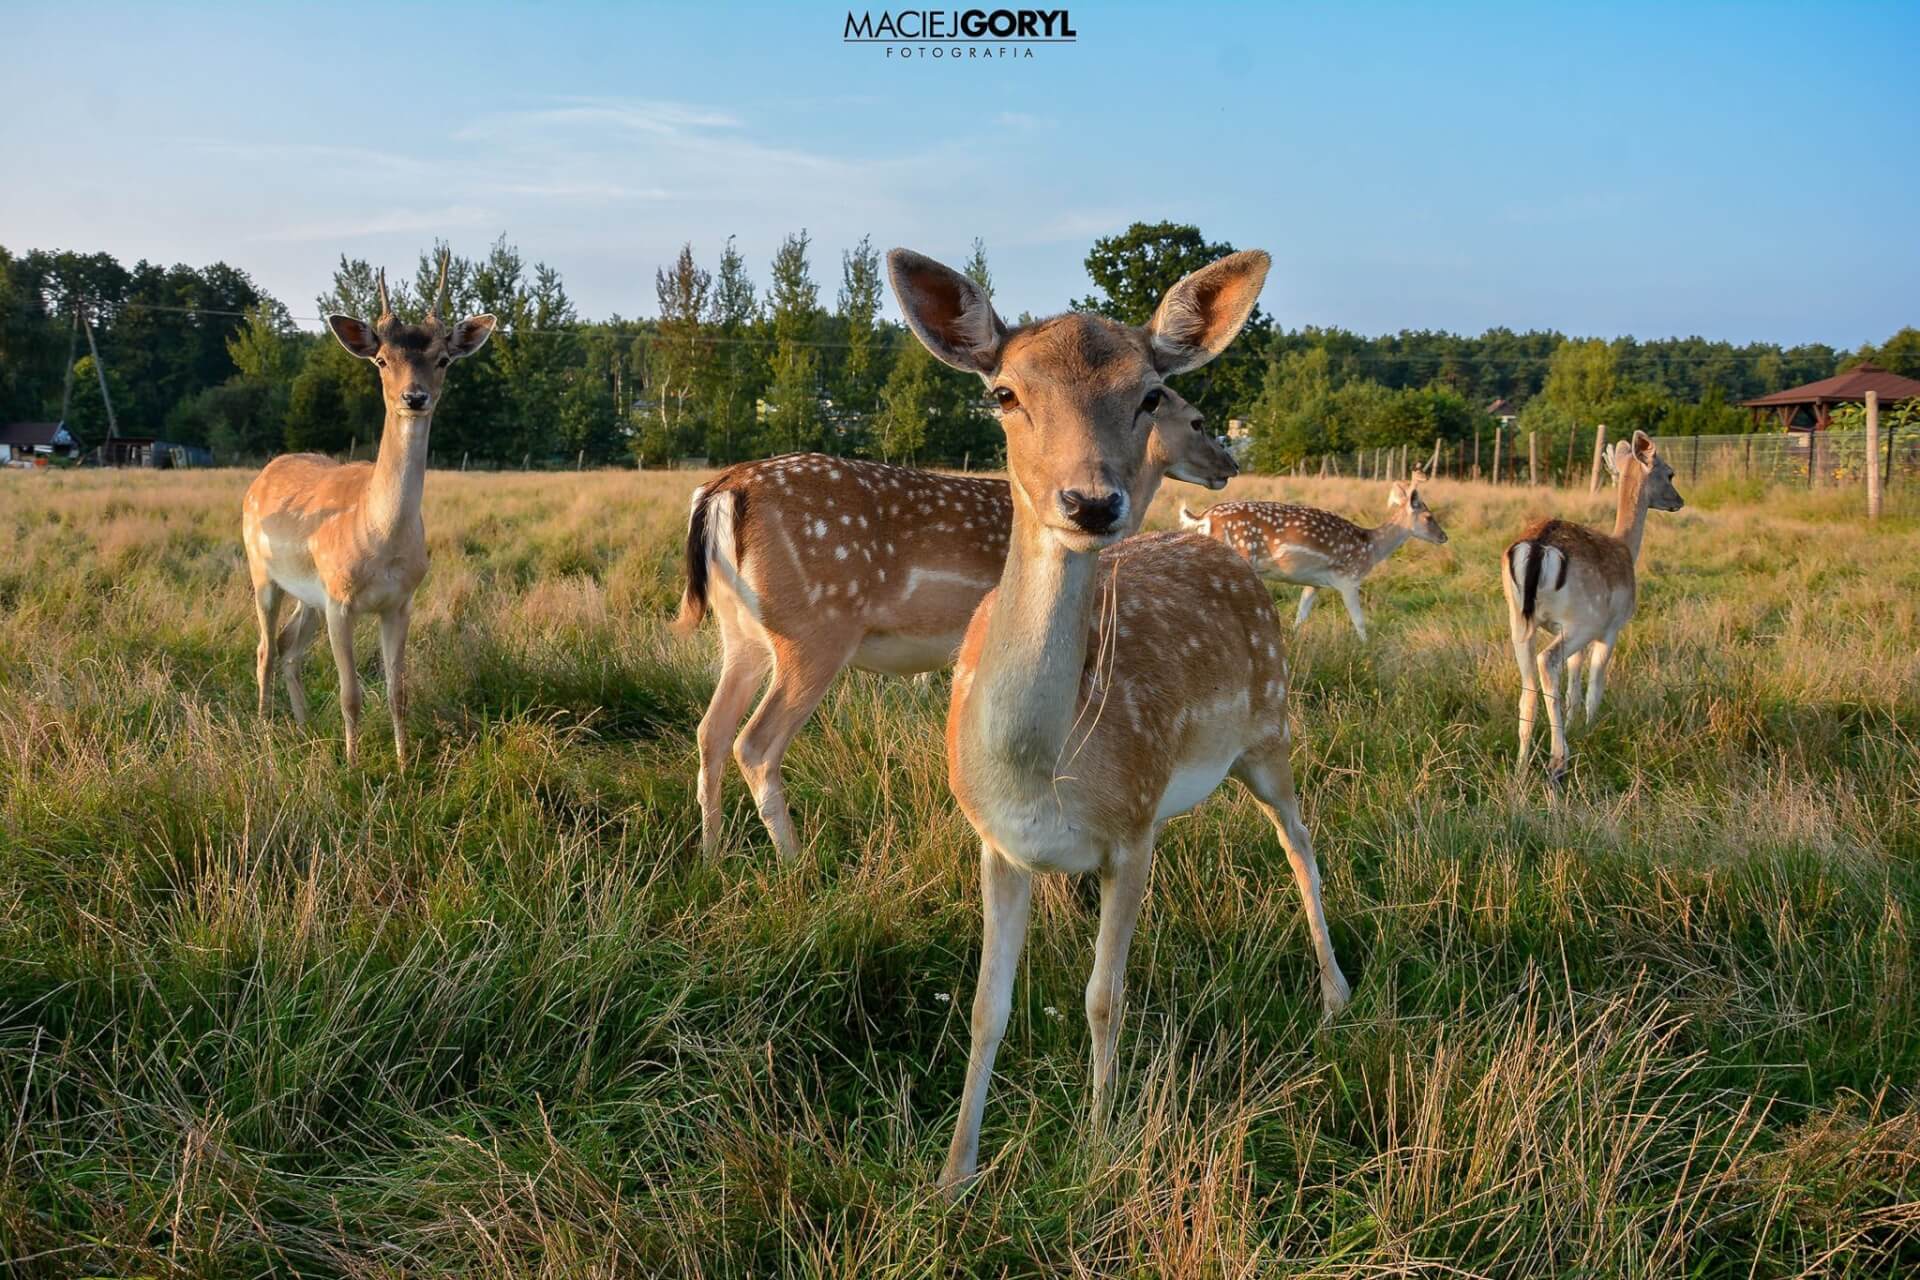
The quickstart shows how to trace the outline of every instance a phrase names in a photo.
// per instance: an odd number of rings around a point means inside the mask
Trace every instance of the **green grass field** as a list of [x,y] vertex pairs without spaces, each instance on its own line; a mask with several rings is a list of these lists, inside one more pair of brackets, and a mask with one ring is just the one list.
[[[689,476],[431,474],[426,516],[435,559],[413,625],[415,767],[395,769],[369,623],[360,639],[369,692],[363,767],[344,767],[331,663],[312,656],[313,732],[254,716],[254,631],[238,537],[243,472],[31,475],[0,473],[0,1255],[17,1275],[184,1276],[1755,1276],[1913,1274],[1920,1256],[1920,495],[1896,491],[1890,516],[1869,532],[1856,495],[1687,485],[1685,512],[1650,517],[1640,616],[1626,632],[1601,722],[1578,737],[1565,797],[1510,782],[1517,683],[1496,575],[1498,551],[1532,512],[1610,516],[1586,496],[1434,483],[1449,546],[1409,545],[1367,584],[1371,647],[1325,602],[1294,643],[1296,767],[1353,1007],[1323,1029],[1307,936],[1282,852],[1260,814],[1232,785],[1166,832],[1132,962],[1115,1123],[1103,1141],[1085,1131],[1082,996],[1095,919],[1083,885],[1044,882],[985,1124],[982,1183],[956,1207],[932,1191],[963,1069],[979,928],[976,848],[944,785],[944,686],[845,676],[795,745],[786,768],[808,855],[778,866],[735,777],[728,858],[700,858],[692,734],[712,682],[715,636],[670,634]],[[1378,520],[1382,485],[1239,480],[1226,496],[1290,496]],[[1169,484],[1150,523],[1196,492]]]

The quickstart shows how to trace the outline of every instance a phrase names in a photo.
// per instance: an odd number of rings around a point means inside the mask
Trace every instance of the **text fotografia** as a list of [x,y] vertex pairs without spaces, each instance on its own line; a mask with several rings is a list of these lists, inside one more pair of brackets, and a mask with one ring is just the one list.
[[1005,9],[973,10],[911,10],[847,13],[843,42],[886,44],[888,57],[948,59],[1033,59],[1033,45],[1074,43],[1078,38],[1068,10]]

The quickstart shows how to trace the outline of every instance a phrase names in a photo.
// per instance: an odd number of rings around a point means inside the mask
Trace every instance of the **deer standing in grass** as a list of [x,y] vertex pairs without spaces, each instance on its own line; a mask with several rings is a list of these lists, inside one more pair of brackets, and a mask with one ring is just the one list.
[[[305,726],[309,711],[299,669],[324,620],[338,670],[347,759],[355,759],[362,694],[353,654],[353,622],[358,613],[376,614],[396,751],[403,767],[407,757],[404,651],[412,598],[428,567],[428,554],[421,509],[431,418],[451,362],[479,351],[494,329],[495,317],[484,313],[447,328],[438,317],[445,295],[448,259],[444,254],[433,306],[419,326],[402,322],[391,313],[383,270],[378,283],[380,314],[374,323],[335,313],[326,322],[344,349],[376,365],[387,410],[376,461],[341,464],[321,454],[282,455],[269,463],[245,492],[242,529],[260,632],[257,659],[259,713],[269,715],[272,669],[278,659],[295,719]],[[277,618],[284,595],[296,603],[283,628]]]
[[[732,466],[694,493],[686,543],[687,584],[676,625],[684,634],[712,611],[722,636],[722,670],[699,734],[703,846],[709,857],[718,851],[724,825],[723,784],[729,742],[781,857],[801,852],[784,792],[782,765],[788,747],[840,671],[849,666],[894,675],[911,675],[949,666],[978,602],[999,578],[1013,514],[1008,482],[811,454],[797,454]],[[1238,472],[1229,452],[1204,431],[1199,411],[1169,391],[1155,410],[1147,460],[1129,497],[1135,528],[1165,476],[1218,490]],[[771,672],[771,685],[743,734],[733,738],[750,701]]]
[[1231,343],[1254,306],[1270,262],[1264,252],[1235,253],[1177,282],[1144,328],[1073,313],[1008,330],[981,289],[965,276],[918,254],[896,249],[887,258],[891,282],[909,326],[935,356],[986,381],[1005,432],[1013,509],[1010,544],[998,585],[972,617],[958,659],[947,725],[949,784],[980,838],[984,928],[966,1081],[942,1183],[952,1193],[974,1177],[986,1095],[1028,923],[1033,873],[1096,873],[1100,878],[1100,920],[1085,1004],[1091,1035],[1091,1115],[1100,1129],[1110,1107],[1126,958],[1146,892],[1155,839],[1161,824],[1200,803],[1231,773],[1254,793],[1288,852],[1316,954],[1323,1007],[1330,1017],[1350,995],[1328,936],[1313,848],[1300,816],[1288,755],[1287,674],[1282,637],[1266,590],[1247,562],[1218,542],[1176,531],[1120,540],[1134,515],[1130,496],[1145,460],[1152,416],[1166,395],[1163,378],[1204,365]]
[[1255,501],[1221,503],[1197,515],[1183,506],[1180,513],[1182,527],[1218,540],[1245,556],[1263,578],[1304,586],[1294,624],[1303,625],[1321,587],[1331,587],[1341,595],[1355,631],[1363,642],[1368,638],[1358,590],[1365,577],[1410,538],[1443,545],[1448,537],[1418,492],[1426,477],[1416,471],[1410,481],[1393,483],[1388,492],[1389,519],[1374,529],[1364,529],[1333,513],[1308,506]]
[[[1502,588],[1508,605],[1512,644],[1521,679],[1517,775],[1524,776],[1531,750],[1531,739],[1540,692],[1545,691],[1551,735],[1550,780],[1557,788],[1566,773],[1568,754],[1561,677],[1566,670],[1569,697],[1578,702],[1583,667],[1586,675],[1585,712],[1588,721],[1596,719],[1618,633],[1634,614],[1637,599],[1636,566],[1649,509],[1677,512],[1684,504],[1673,483],[1674,472],[1648,436],[1636,430],[1632,441],[1617,442],[1606,460],[1617,479],[1617,515],[1612,535],[1560,519],[1544,519],[1529,527],[1503,554]],[[1543,628],[1556,634],[1536,653],[1535,634]]]

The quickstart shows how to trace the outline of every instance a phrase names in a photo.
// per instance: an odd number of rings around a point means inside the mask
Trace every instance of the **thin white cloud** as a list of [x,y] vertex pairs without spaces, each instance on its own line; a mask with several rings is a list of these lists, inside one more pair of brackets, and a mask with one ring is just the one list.
[[500,219],[496,212],[468,205],[454,205],[426,211],[399,209],[362,218],[327,220],[294,224],[257,233],[251,239],[274,242],[321,242],[372,237],[405,232],[442,234],[446,229],[496,225]]

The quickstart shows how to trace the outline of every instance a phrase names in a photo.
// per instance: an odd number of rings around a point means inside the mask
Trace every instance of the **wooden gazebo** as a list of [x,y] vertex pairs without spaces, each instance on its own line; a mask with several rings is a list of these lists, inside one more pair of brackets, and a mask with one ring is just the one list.
[[1882,405],[1890,405],[1920,397],[1920,382],[1886,371],[1871,363],[1863,363],[1837,376],[1741,402],[1741,407],[1748,407],[1757,425],[1772,415],[1781,428],[1790,431],[1823,431],[1830,426],[1832,407],[1844,404],[1863,404],[1868,391],[1876,392]]

